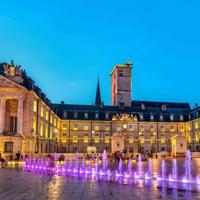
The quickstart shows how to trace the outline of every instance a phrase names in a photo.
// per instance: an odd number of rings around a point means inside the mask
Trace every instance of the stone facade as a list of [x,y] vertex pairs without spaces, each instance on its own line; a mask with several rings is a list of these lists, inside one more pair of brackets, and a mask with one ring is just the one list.
[[[113,152],[117,150],[121,151],[125,149],[131,153],[144,152],[155,153],[163,151],[171,152],[172,148],[173,138],[180,137],[186,141],[187,147],[194,151],[200,151],[200,120],[199,118],[200,108],[185,110],[184,119],[181,113],[184,108],[182,104],[177,104],[175,109],[169,108],[169,111],[164,109],[159,116],[166,115],[168,118],[168,113],[175,112],[170,117],[165,120],[151,117],[159,115],[150,111],[145,111],[145,103],[141,102],[141,109],[135,106],[138,102],[131,108],[131,66],[127,64],[116,68],[112,71],[112,96],[113,106],[96,105],[92,106],[56,104],[51,104],[42,92],[14,65],[5,65],[2,72],[7,72],[0,75],[0,151],[2,156],[6,159],[14,159],[17,152],[33,156],[43,156],[50,153],[73,153],[78,150],[81,153],[87,153],[89,148],[100,154],[105,149],[109,152]],[[154,103],[157,106],[155,110],[157,111],[160,104]],[[142,119],[148,114],[149,119]],[[118,76],[122,69],[123,75]],[[120,103],[125,102],[121,109]],[[24,82],[31,83],[27,86]],[[113,89],[115,83],[117,88]],[[174,115],[180,116],[176,119]],[[115,74],[117,78],[114,78]],[[172,107],[170,103],[168,105]]]
[[111,82],[112,92],[112,105],[115,106],[131,106],[131,102],[132,100],[131,96],[132,90],[132,65],[131,63],[127,63],[123,65],[116,65],[112,71],[111,75],[111,79],[112,83]]

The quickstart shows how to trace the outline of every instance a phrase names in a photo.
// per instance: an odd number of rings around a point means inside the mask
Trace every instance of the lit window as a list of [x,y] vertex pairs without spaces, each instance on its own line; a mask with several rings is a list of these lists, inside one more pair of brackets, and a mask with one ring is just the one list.
[[47,122],[49,118],[49,114],[47,110],[46,112],[46,118]]
[[78,141],[77,136],[73,136],[73,143],[77,143]]
[[99,143],[99,138],[100,140],[99,135],[97,132],[95,135],[94,141],[96,142],[94,143]]
[[99,113],[95,113],[95,119],[99,119]]
[[67,124],[66,123],[62,124],[63,131],[64,130],[68,129],[67,128]]
[[144,126],[141,126],[140,129],[140,131],[144,131]]
[[129,143],[133,143],[133,137],[129,137]]
[[153,121],[154,119],[154,115],[151,114],[150,116],[150,120]]
[[162,115],[160,115],[160,121],[163,121],[164,120],[164,116]]
[[37,112],[37,101],[34,101],[33,106],[33,111],[36,112]]
[[173,133],[175,131],[175,127],[173,126],[172,125],[170,129]]
[[150,129],[151,132],[154,132],[154,126],[151,126]]
[[51,114],[50,121],[51,125],[53,122],[53,116]]
[[47,139],[48,137],[48,125],[46,125],[46,135],[45,133]]
[[105,130],[108,130],[106,131],[110,130],[110,125],[105,125]]
[[164,103],[161,107],[162,112],[163,111],[166,111],[167,109],[167,107]]
[[52,136],[53,130],[51,126],[50,131],[50,139],[52,139],[53,135]]
[[116,129],[118,130],[116,131],[121,131],[121,125],[117,125]]
[[109,113],[106,113],[105,118],[108,119],[109,119]]
[[129,130],[132,131],[133,131],[133,125],[129,125]]
[[88,117],[88,113],[85,113],[85,119],[89,118]]
[[184,116],[182,115],[180,115],[180,121],[184,121]]
[[165,143],[165,137],[163,135],[161,138],[161,142],[162,144]]
[[41,117],[45,116],[44,115],[44,111],[43,107],[41,107],[40,112]]
[[199,126],[198,122],[195,122],[195,129],[198,129],[199,127]]
[[54,125],[56,128],[57,121],[55,117],[54,120]]
[[110,143],[110,138],[109,134],[106,134],[105,137],[105,143]]
[[94,129],[97,131],[100,129],[99,125],[95,125]]
[[78,118],[78,113],[76,111],[74,114],[74,118]]
[[140,114],[140,120],[144,120],[144,118],[143,114]]
[[163,133],[165,131],[165,127],[163,126],[160,127],[160,128]]
[[78,124],[74,124],[73,126],[73,130],[78,130]]
[[170,116],[170,121],[173,121],[174,119],[174,115],[172,113]]
[[197,131],[195,139],[197,143],[199,140],[199,135]]
[[142,108],[140,109],[145,110],[145,106],[142,102],[141,107]]
[[43,122],[41,122],[40,125],[40,136],[43,136]]
[[86,133],[84,136],[84,143],[88,143],[88,135]]
[[11,142],[5,142],[4,151],[6,153],[13,153],[13,144],[15,143]]
[[34,115],[33,120],[33,127],[32,127],[34,132],[36,132],[36,123],[37,125],[36,121],[36,117]]
[[63,118],[67,118],[67,111],[64,111],[63,114]]
[[85,125],[84,128],[85,131],[89,130],[89,126]]

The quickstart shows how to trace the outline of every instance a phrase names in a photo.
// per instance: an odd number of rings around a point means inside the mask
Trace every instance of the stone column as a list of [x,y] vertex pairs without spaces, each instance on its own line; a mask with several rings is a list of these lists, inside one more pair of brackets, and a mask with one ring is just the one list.
[[6,105],[6,99],[0,99],[0,133],[3,133],[5,126],[5,119]]
[[21,135],[23,134],[23,99],[19,98],[18,101],[18,106],[17,121],[17,133]]

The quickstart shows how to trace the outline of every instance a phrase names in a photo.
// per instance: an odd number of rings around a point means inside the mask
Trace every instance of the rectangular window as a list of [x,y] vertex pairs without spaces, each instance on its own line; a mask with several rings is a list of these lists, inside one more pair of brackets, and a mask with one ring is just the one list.
[[88,113],[85,113],[84,115],[85,119],[88,119]]
[[10,117],[10,132],[12,133],[16,133],[17,131],[17,117]]
[[105,130],[108,131],[110,130],[110,125],[105,125]]
[[62,128],[63,130],[67,130],[67,124],[62,124]]
[[78,141],[77,136],[73,136],[73,143],[77,143]]
[[199,127],[199,126],[198,122],[195,122],[195,129],[198,129]]
[[36,117],[34,115],[33,120],[33,127],[32,127],[34,132],[36,132],[36,123],[37,125],[36,121]]
[[129,143],[133,143],[133,137],[129,137]]
[[43,107],[41,107],[40,112],[41,117],[45,116],[44,115],[44,111]]
[[95,125],[94,129],[95,131],[99,131],[100,129],[99,125]]
[[99,143],[100,137],[99,139],[99,134],[97,133],[96,132],[95,137],[94,139],[95,143]]
[[172,113],[170,116],[170,121],[174,121],[174,115]]
[[49,114],[47,110],[46,112],[46,118],[47,122],[49,118]]
[[53,121],[53,116],[51,114],[50,118],[50,122],[52,125]]
[[162,115],[160,115],[160,121],[163,121],[164,120],[164,116]]
[[73,130],[78,130],[78,124],[74,124],[73,126]]
[[40,125],[40,136],[43,136],[43,122],[41,122]]
[[74,118],[78,118],[78,113],[76,111],[74,114]]
[[47,124],[45,129],[46,131],[46,135],[45,133],[47,139],[48,137],[48,125]]
[[88,143],[88,135],[84,135],[84,143]]
[[37,112],[37,101],[34,101],[33,104],[33,111],[36,112]]
[[89,128],[86,124],[84,127],[85,132],[86,131],[90,129]]
[[99,113],[95,113],[95,119],[99,119]]
[[13,142],[5,142],[4,151],[6,153],[13,153]]
[[109,119],[109,113],[106,113],[105,116],[106,119]]

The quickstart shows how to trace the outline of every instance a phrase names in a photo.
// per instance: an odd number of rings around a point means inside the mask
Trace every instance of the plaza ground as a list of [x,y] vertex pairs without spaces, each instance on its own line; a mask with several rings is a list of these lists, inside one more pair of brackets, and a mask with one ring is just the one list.
[[95,180],[90,180],[73,177],[55,176],[50,176],[24,172],[20,170],[10,169],[0,169],[0,200],[30,200],[34,199],[41,200],[45,199],[60,200],[64,200],[72,199],[76,200],[80,199],[84,200],[85,199],[89,200],[92,199],[98,200],[105,199],[105,200],[114,199],[130,200],[135,199],[140,200],[147,199],[151,200],[158,199],[200,199],[200,193],[196,191],[187,191],[179,189],[170,189],[166,187],[159,187],[155,185],[151,184],[147,185],[143,183],[137,184],[120,184],[113,182],[106,182]]

